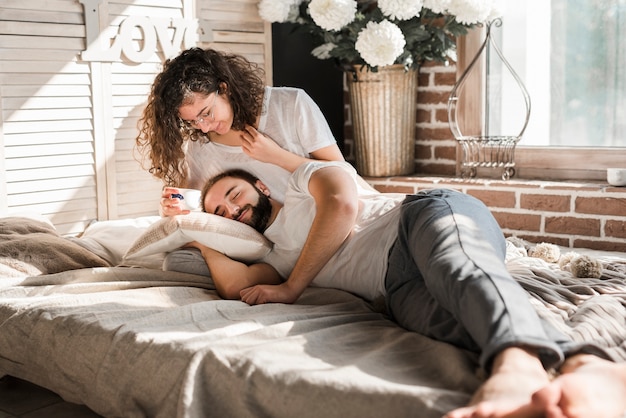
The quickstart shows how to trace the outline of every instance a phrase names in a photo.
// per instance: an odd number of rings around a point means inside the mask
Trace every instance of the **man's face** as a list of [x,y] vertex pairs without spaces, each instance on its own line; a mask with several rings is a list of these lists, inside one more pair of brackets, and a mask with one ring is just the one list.
[[269,198],[255,185],[250,184],[247,180],[231,177],[227,177],[217,181],[206,194],[204,201],[204,208],[206,212],[211,213],[247,224],[262,233],[267,227],[268,222],[270,218],[272,207]]

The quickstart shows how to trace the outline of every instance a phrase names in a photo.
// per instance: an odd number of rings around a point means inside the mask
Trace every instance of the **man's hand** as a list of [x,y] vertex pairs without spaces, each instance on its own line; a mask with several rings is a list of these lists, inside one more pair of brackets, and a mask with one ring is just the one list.
[[239,299],[241,291],[252,286],[261,284],[268,285],[276,285],[282,282],[281,278],[273,267],[265,263],[255,263],[250,265],[231,259],[227,256],[196,241],[185,244],[185,247],[193,247],[199,249],[207,264],[218,293],[222,298],[229,299]]
[[296,301],[302,292],[291,288],[290,284],[286,282],[278,285],[258,285],[241,290],[240,294],[241,300],[250,305],[255,305],[269,303],[282,303],[291,304]]

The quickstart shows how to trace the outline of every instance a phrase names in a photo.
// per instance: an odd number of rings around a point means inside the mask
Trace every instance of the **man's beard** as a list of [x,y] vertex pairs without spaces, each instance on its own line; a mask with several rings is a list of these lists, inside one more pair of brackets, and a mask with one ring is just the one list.
[[256,230],[261,233],[265,231],[271,215],[272,207],[269,197],[267,196],[258,189],[257,190],[259,196],[259,200],[256,206],[247,205],[251,210],[252,208],[252,213],[249,224],[251,226]]

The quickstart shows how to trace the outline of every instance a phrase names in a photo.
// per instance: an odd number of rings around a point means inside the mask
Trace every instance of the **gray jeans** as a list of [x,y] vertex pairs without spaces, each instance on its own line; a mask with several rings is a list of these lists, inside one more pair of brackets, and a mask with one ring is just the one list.
[[528,299],[528,295],[508,272],[504,262],[506,245],[502,231],[486,206],[476,198],[453,190],[437,189],[408,196],[401,209],[398,237],[389,254],[386,283],[388,311],[396,322],[410,330],[479,353],[481,366],[488,370],[495,355],[506,347],[523,345],[536,348],[545,367],[557,366],[568,352],[582,351],[580,346],[539,318]]

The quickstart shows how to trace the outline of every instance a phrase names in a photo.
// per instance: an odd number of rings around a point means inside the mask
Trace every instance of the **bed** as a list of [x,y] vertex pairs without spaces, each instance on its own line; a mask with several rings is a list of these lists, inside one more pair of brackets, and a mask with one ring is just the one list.
[[[129,251],[163,220],[157,217],[97,222],[76,238],[61,237],[51,223],[35,217],[0,217],[0,376],[13,376],[50,389],[68,401],[83,404],[105,417],[381,417],[438,417],[453,408],[465,405],[481,381],[475,355],[402,329],[387,318],[379,303],[369,303],[351,294],[336,289],[308,288],[295,305],[270,304],[251,307],[239,301],[221,300],[208,277],[162,271],[163,246],[130,258]],[[626,361],[626,256],[618,253],[585,251],[603,264],[601,278],[577,278],[557,264],[526,255],[518,246],[508,245],[507,263],[512,275],[523,285],[538,313],[577,340],[596,341],[617,361]],[[185,229],[178,224],[165,234],[171,246],[179,243],[171,238]]]

